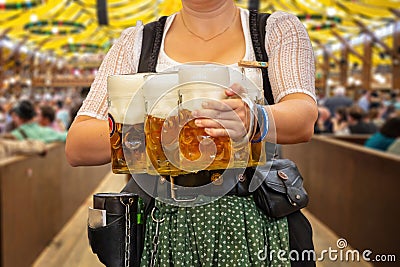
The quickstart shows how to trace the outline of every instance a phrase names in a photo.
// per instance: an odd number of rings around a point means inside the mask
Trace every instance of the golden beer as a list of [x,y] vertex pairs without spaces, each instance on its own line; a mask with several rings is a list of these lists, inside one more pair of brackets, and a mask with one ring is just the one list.
[[265,147],[265,143],[263,140],[262,142],[256,143],[251,143],[251,147],[250,151],[251,151],[249,160],[248,165],[248,167],[251,167],[264,164],[266,163],[266,156]]
[[[145,123],[146,150],[149,161],[150,160],[148,168],[149,173],[151,173],[155,170],[158,174],[169,175],[179,174],[179,169],[172,164],[167,158],[163,151],[161,143],[161,132],[165,119],[163,119],[151,116],[147,116]],[[176,160],[179,160],[179,155],[177,154]],[[172,138],[177,137],[177,135],[171,136]]]
[[146,171],[145,136],[144,135],[144,123],[134,124],[136,125],[130,125],[119,123],[114,123],[114,126],[110,121],[110,134],[111,152],[112,172],[119,174],[130,174],[131,172],[138,173]]
[[191,168],[189,169],[198,170],[205,169],[207,170],[224,169],[228,168],[231,158],[231,141],[229,137],[212,137],[207,134],[204,129],[196,126],[194,122],[194,118],[191,116],[191,112],[187,110],[182,110],[179,115],[181,121],[186,122],[183,126],[179,134],[179,146],[182,158],[181,160],[181,164],[184,169]]
[[166,119],[148,115],[145,124],[146,146],[147,154],[152,166],[159,174],[166,175],[175,175],[204,170],[227,169],[231,163],[232,153],[230,137],[212,137],[207,134],[204,129],[196,126],[190,111],[185,109],[180,111],[177,116],[171,116]]

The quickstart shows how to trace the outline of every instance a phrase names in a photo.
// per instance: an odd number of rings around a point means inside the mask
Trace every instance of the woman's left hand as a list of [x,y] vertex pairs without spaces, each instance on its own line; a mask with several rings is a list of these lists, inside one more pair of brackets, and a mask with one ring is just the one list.
[[210,100],[204,101],[202,105],[203,109],[199,110],[193,111],[192,115],[196,118],[195,122],[196,126],[205,128],[206,133],[213,137],[229,136],[232,140],[238,140],[244,137],[247,133],[249,129],[251,112],[247,104],[240,98],[239,94],[243,93],[246,90],[238,84],[233,84],[230,88],[230,90],[226,90],[225,93],[229,99],[219,100]]

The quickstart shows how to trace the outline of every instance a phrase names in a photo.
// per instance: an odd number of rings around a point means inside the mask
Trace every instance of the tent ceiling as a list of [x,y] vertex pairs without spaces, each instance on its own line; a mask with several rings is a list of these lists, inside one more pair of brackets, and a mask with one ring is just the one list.
[[[5,35],[15,44],[21,44],[25,51],[39,51],[45,53],[51,52],[52,54],[66,58],[78,57],[84,54],[96,55],[105,53],[113,42],[120,34],[123,29],[135,25],[138,19],[146,23],[162,15],[170,14],[181,8],[180,0],[107,0],[108,26],[99,25],[97,15],[96,0],[0,0],[0,36]],[[400,13],[400,0],[298,0],[272,0],[266,1],[260,0],[260,10],[264,12],[271,12],[277,10],[287,11],[297,15],[306,26],[316,51],[323,46],[334,47],[338,42],[337,34],[346,39],[356,38],[362,31],[359,25],[364,25],[372,31],[382,30],[389,25],[393,25],[396,15]],[[382,40],[391,48],[392,42],[391,34],[383,34]],[[383,56],[375,56],[374,63],[384,63],[388,60]],[[236,0],[239,6],[247,8],[248,0]],[[384,50],[378,46],[374,50],[376,55],[382,55]],[[360,48],[355,47],[361,52]]]

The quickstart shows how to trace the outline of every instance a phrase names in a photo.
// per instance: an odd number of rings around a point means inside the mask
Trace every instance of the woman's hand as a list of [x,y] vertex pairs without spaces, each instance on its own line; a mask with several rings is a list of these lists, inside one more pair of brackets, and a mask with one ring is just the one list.
[[238,96],[246,90],[238,84],[233,84],[225,93],[228,98],[223,100],[212,100],[204,101],[202,105],[203,109],[199,110],[193,111],[192,115],[196,118],[195,123],[198,127],[204,127],[207,134],[213,137],[229,136],[232,140],[238,140],[244,137],[248,133],[250,124],[250,117],[252,114],[247,104]]

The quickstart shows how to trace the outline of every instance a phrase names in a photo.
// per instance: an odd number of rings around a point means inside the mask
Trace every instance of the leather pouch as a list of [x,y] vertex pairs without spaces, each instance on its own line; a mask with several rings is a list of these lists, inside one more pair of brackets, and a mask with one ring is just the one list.
[[89,242],[93,252],[104,265],[108,267],[132,267],[139,266],[141,254],[140,245],[143,241],[143,224],[142,219],[143,207],[141,199],[137,194],[124,192],[122,193],[98,193],[93,196],[93,208],[99,210],[105,210],[106,218],[106,225],[94,228],[88,225],[88,234]]
[[252,183],[258,183],[259,185],[257,189],[252,193],[256,204],[264,213],[271,217],[280,218],[288,215],[307,206],[309,198],[307,193],[303,186],[303,178],[294,162],[288,159],[274,159],[263,166],[258,166],[255,170]]

